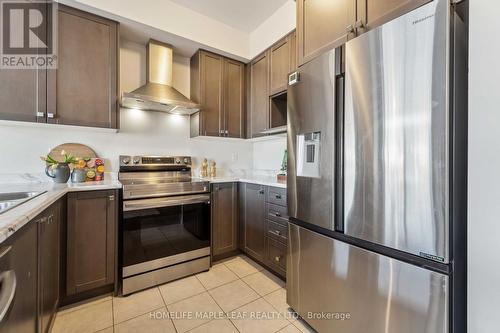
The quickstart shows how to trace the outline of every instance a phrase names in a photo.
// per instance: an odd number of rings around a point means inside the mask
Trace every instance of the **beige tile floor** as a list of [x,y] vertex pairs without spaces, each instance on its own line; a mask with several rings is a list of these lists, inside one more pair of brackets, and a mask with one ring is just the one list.
[[115,297],[109,296],[59,311],[52,330],[53,333],[134,333],[138,332],[157,333],[211,333],[252,333],[256,332],[263,333],[305,333],[314,332],[308,326],[291,315],[286,302],[286,291],[281,280],[247,257],[242,255],[215,264],[209,271],[169,283],[124,297]]

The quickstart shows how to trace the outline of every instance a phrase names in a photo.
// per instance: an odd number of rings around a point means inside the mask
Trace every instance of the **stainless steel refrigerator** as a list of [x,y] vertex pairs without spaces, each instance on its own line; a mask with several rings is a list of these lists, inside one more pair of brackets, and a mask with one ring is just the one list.
[[405,15],[348,41],[344,47],[332,50],[303,65],[289,77],[288,98],[288,203],[290,220],[287,268],[287,303],[318,332],[358,333],[437,333],[465,331],[465,274],[467,126],[467,42],[466,11],[456,7],[448,0],[435,0]]

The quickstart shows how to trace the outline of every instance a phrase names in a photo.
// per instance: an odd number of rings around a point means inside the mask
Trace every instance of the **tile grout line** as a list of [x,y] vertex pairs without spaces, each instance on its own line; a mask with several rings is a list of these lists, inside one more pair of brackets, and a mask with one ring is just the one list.
[[[166,309],[168,313],[169,311],[169,310],[165,300],[159,286],[156,288],[158,288],[160,295],[164,304],[165,309]],[[177,329],[173,321],[173,319],[169,318],[169,319],[171,323],[174,328],[175,332],[178,333]]]
[[118,323],[117,323],[112,326],[117,326],[134,319],[138,319],[137,318],[152,312],[157,311],[163,308],[163,306],[158,308],[157,308],[149,310],[149,311],[135,316],[127,319]]

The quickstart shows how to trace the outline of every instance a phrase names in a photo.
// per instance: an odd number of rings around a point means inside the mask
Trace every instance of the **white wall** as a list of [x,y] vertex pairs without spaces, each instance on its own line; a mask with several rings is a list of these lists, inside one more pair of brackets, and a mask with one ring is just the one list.
[[287,140],[285,136],[281,136],[271,140],[262,141],[258,141],[253,143],[253,170],[264,170],[276,172],[280,170],[284,154],[287,147]]
[[498,62],[500,51],[499,35],[500,31],[500,2],[487,0],[470,0],[469,62],[469,142],[468,209],[468,333],[498,332],[500,325],[500,175],[500,97],[498,80],[500,69]]
[[244,58],[249,58],[249,35],[242,31],[238,30],[223,23],[167,0],[64,0],[60,2],[71,4],[74,2],[93,7],[100,10],[167,32]]
[[[108,130],[29,123],[19,125],[6,121],[0,122],[0,155],[3,161],[0,165],[0,173],[38,173],[43,171],[43,165],[38,157],[48,153],[50,149],[62,143],[69,142],[83,143],[94,149],[99,156],[105,158],[108,171],[118,171],[118,155],[123,154],[132,154],[189,155],[194,156],[194,167],[198,169],[200,159],[205,157],[216,161],[220,175],[228,174],[230,169],[252,169],[253,144],[244,140],[209,138],[189,139],[189,117],[179,116],[156,112],[122,109],[120,114],[121,126],[119,134]],[[121,91],[131,91],[144,84],[146,79],[145,70],[146,53],[144,45],[122,41],[120,67]],[[189,59],[174,55],[173,86],[188,97],[190,89]]]
[[250,58],[253,58],[293,30],[296,28],[296,2],[292,0],[289,0],[272,15],[251,33],[249,43]]

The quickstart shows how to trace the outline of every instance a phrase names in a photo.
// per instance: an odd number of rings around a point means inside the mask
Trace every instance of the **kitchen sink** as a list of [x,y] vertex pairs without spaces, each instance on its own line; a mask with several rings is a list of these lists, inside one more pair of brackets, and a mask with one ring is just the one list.
[[33,191],[29,192],[22,192],[4,193],[0,193],[0,214],[1,214],[9,210],[30,200],[46,192],[47,191]]

